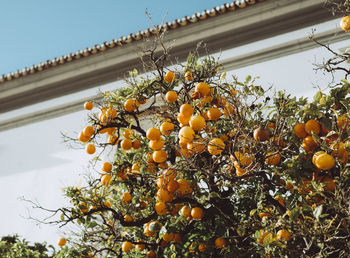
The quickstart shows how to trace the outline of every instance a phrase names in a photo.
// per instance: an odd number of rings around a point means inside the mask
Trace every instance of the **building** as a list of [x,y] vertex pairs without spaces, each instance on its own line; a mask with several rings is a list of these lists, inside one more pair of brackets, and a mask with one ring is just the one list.
[[[98,89],[109,90],[124,86],[122,80],[125,73],[133,68],[139,68],[140,47],[156,33],[154,28],[128,36],[47,61],[24,70],[0,77],[0,160],[2,164],[0,186],[4,198],[3,205],[9,209],[1,215],[0,224],[3,234],[18,233],[32,240],[43,241],[56,241],[57,237],[52,233],[56,228],[41,230],[25,220],[21,220],[18,214],[26,216],[25,203],[16,200],[22,195],[29,199],[38,199],[43,206],[50,208],[59,207],[65,203],[61,196],[60,188],[66,185],[77,184],[79,176],[84,170],[89,158],[79,150],[69,149],[61,143],[60,130],[67,130],[71,135],[79,131],[84,127],[86,114],[82,109],[82,103],[88,99],[98,99]],[[242,77],[248,74],[261,75],[263,86],[273,82],[276,88],[285,89],[294,94],[308,96],[313,89],[311,83],[316,83],[320,87],[324,87],[329,83],[322,76],[316,75],[312,72],[313,62],[323,62],[316,57],[327,56],[327,52],[322,50],[308,37],[315,27],[315,37],[337,49],[349,46],[348,35],[339,29],[339,19],[335,17],[325,8],[322,0],[240,0],[165,24],[158,29],[167,31],[165,40],[166,44],[172,44],[172,56],[184,61],[190,49],[194,49],[199,41],[205,42],[210,53],[218,57],[229,72]],[[15,218],[19,218],[17,223],[5,223]],[[33,211],[33,216],[41,216],[44,214],[37,214]]]

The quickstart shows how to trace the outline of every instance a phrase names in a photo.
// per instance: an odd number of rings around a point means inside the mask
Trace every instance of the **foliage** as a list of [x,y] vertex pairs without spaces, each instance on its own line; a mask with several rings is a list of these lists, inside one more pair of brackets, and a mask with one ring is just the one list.
[[[248,76],[242,81],[235,77],[227,78],[226,72],[213,57],[200,58],[196,52],[190,54],[186,64],[168,68],[164,64],[168,58],[167,49],[160,56],[154,49],[146,52],[145,67],[152,67],[153,72],[139,74],[137,70],[130,71],[126,88],[104,93],[103,101],[94,104],[94,108],[89,113],[89,124],[79,135],[80,144],[87,146],[87,152],[93,155],[96,166],[104,166],[82,186],[65,188],[65,193],[71,202],[71,207],[64,207],[52,212],[61,214],[59,225],[73,224],[79,228],[68,240],[69,247],[63,247],[58,255],[87,256],[152,257],[151,249],[160,257],[176,257],[180,256],[197,257],[250,257],[267,256],[309,257],[320,256],[344,257],[350,255],[350,194],[349,190],[350,174],[348,155],[350,150],[349,125],[350,83],[345,79],[327,92],[319,90],[311,101],[305,98],[296,98],[282,91],[272,94],[259,85],[256,78]],[[113,159],[109,160],[108,151],[113,153]]]
[[54,248],[51,246],[47,246],[46,243],[37,243],[31,244],[24,239],[21,240],[18,235],[9,236],[3,236],[0,241],[0,256],[5,258],[8,257],[20,257],[37,258],[41,258],[52,257],[48,248],[51,248],[54,254]]

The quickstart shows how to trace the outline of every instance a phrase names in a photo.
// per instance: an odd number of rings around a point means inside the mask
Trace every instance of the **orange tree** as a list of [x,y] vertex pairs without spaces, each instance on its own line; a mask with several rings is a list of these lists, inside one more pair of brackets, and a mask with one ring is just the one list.
[[140,76],[136,70],[129,73],[127,87],[114,91],[105,92],[102,101],[83,105],[90,120],[77,138],[94,160],[96,170],[83,186],[66,188],[65,193],[71,203],[71,207],[63,207],[53,212],[61,214],[61,219],[54,222],[63,225],[73,224],[79,227],[66,240],[60,240],[61,256],[70,251],[83,256],[154,257],[176,257],[180,256],[203,257],[219,256],[236,257],[287,255],[291,257],[302,256],[346,256],[350,254],[350,203],[348,154],[350,150],[349,131],[349,82],[344,80],[327,92],[318,91],[312,101],[302,98],[293,97],[281,91],[271,95],[256,83],[256,79],[247,76],[243,82],[234,77],[228,79],[223,69],[213,57],[199,59],[196,53],[190,54],[186,63],[175,68],[166,68],[164,64],[168,57],[166,49],[160,57],[150,50],[147,65],[155,72]]

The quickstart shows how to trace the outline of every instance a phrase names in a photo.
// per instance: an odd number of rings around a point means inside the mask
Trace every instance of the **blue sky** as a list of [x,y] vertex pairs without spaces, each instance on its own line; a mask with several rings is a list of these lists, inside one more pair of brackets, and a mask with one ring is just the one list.
[[229,2],[228,0],[179,0],[175,1],[163,0],[102,0],[98,1],[94,0],[0,0],[0,6],[1,13],[0,18],[0,75],[15,71],[35,64],[88,47],[145,29],[151,26],[150,22],[145,14],[145,9],[149,11],[155,24],[160,24],[162,20],[169,21],[199,12]]

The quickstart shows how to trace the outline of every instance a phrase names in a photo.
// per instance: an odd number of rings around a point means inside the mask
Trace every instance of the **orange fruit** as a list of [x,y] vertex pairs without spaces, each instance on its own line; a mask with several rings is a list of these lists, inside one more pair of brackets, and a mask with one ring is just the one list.
[[83,131],[84,135],[90,138],[94,133],[95,131],[93,127],[91,126],[86,126]]
[[188,143],[194,139],[195,133],[192,128],[188,126],[185,126],[181,128],[179,132],[179,137],[180,141],[184,143]]
[[197,131],[201,131],[202,129],[205,125],[205,119],[200,115],[193,115],[195,116],[191,116],[189,123],[190,127],[194,130]]
[[126,138],[127,139],[122,140],[121,143],[121,148],[124,150],[130,150],[132,147],[132,142],[131,140]]
[[113,119],[114,118],[116,117],[117,113],[116,109],[112,107],[109,107],[106,112],[106,116]]
[[145,245],[146,244],[136,244],[135,247],[135,249],[139,251],[140,252],[141,252],[146,248]]
[[321,183],[325,184],[324,188],[322,188],[326,191],[334,191],[336,187],[336,185],[334,179],[328,176],[324,177],[321,181]]
[[131,201],[132,200],[132,196],[129,192],[125,192],[124,194],[123,192],[122,198],[121,198],[123,203],[127,203]]
[[83,132],[83,131],[79,133],[78,139],[79,141],[84,143],[89,141],[90,137],[86,136]]
[[109,201],[105,201],[104,203],[104,207],[105,206],[109,208],[111,208],[111,205]]
[[130,139],[130,136],[134,135],[134,131],[131,129],[125,129],[123,133],[123,136],[128,139]]
[[92,144],[88,144],[86,147],[86,151],[88,154],[92,154],[95,153],[96,149],[96,147]]
[[123,241],[122,247],[122,251],[124,252],[128,252],[132,249],[133,245],[131,242],[127,241],[125,241],[124,243]]
[[166,136],[171,134],[171,133],[174,129],[174,124],[170,122],[166,122],[168,121],[164,122],[163,122],[160,127],[160,131],[162,135]]
[[280,205],[285,206],[285,202],[284,198],[280,195],[277,195],[273,198],[278,201]]
[[181,113],[180,112],[177,116],[177,120],[180,124],[184,125],[180,127],[182,127],[185,125],[189,125],[188,124],[190,120],[191,116],[187,116]]
[[179,179],[176,181],[180,184],[179,185],[178,191],[181,196],[183,196],[192,192],[192,190],[187,180],[185,179]]
[[223,113],[226,117],[227,116],[231,115],[235,113],[235,109],[232,105],[226,104],[224,108],[223,109]]
[[167,159],[167,154],[165,150],[156,150],[158,151],[154,151],[152,156],[154,161],[154,162],[158,163],[162,163],[166,161]]
[[155,252],[152,250],[148,251],[146,254],[147,258],[155,258],[156,256]]
[[305,129],[305,124],[303,123],[299,123],[295,125],[294,128],[294,132],[298,138],[304,138],[308,135]]
[[135,150],[140,148],[141,146],[141,142],[137,139],[136,139],[132,141],[132,148],[135,149]]
[[87,110],[92,110],[93,108],[93,103],[90,101],[88,101],[84,103],[84,109]]
[[281,241],[286,241],[290,240],[290,233],[289,231],[285,229],[282,229],[278,231],[276,235],[277,239]]
[[182,241],[182,235],[179,233],[175,233],[174,236],[174,240],[172,240],[176,243],[181,243]]
[[134,99],[127,99],[124,104],[124,109],[129,112],[133,112],[137,107],[136,102]]
[[195,140],[189,143],[187,143],[187,150],[188,150],[193,153],[197,153],[197,154],[202,152],[205,148],[205,146],[203,142],[199,140]]
[[314,132],[315,134],[319,134],[321,130],[321,128],[320,123],[316,120],[310,120],[305,123],[305,130],[309,135],[313,134],[310,132]]
[[316,143],[311,135],[308,135],[308,136],[304,138],[302,144],[302,148],[307,151],[312,151],[318,146],[317,141]]
[[191,217],[195,220],[201,220],[203,218],[204,212],[203,214],[203,209],[199,207],[194,207],[196,208],[192,208],[191,213]]
[[193,79],[192,74],[191,76],[191,72],[187,71],[185,74],[185,80],[190,81],[194,80]]
[[163,188],[160,188],[157,192],[157,196],[158,200],[166,203],[167,202],[171,202],[173,199],[173,197],[171,193],[167,190]]
[[177,100],[178,96],[178,94],[174,91],[169,91],[165,94],[167,95],[165,96],[167,101],[170,102],[175,102]]
[[107,172],[105,173],[110,173],[112,169],[112,164],[108,162],[104,162],[102,166],[102,171]]
[[129,215],[125,215],[124,217],[124,221],[127,222],[133,222],[133,218]]
[[257,141],[266,141],[270,136],[270,132],[262,127],[259,127],[253,131],[253,138]]
[[65,246],[67,241],[66,240],[65,238],[60,238],[58,242],[58,245],[61,247]]
[[350,16],[346,16],[342,17],[342,18],[340,22],[340,25],[341,29],[345,31],[349,31],[350,29]]
[[155,128],[151,128],[147,130],[146,136],[149,140],[153,141],[151,140],[155,141],[160,139],[161,134],[159,129]]
[[165,233],[162,238],[165,242],[168,242],[173,241],[173,234],[171,234]]
[[191,215],[191,210],[189,206],[186,205],[182,207],[180,211],[181,215],[185,217],[190,217]]
[[215,241],[215,246],[218,248],[224,248],[226,245],[226,240],[220,237],[218,238],[216,238]]
[[208,152],[213,155],[217,155],[221,154],[221,152],[225,149],[225,145],[223,141],[219,138],[213,138],[209,143],[207,149],[208,147]]
[[222,114],[219,108],[217,108],[213,107],[215,108],[211,108],[207,111],[207,115],[209,119],[210,120],[211,120],[215,121],[219,119]]
[[276,165],[280,163],[281,155],[279,153],[273,154],[275,152],[269,152],[267,155],[267,157],[265,161],[268,165],[272,165],[272,166]]
[[257,240],[258,243],[263,244],[264,242],[264,238],[271,233],[267,232],[264,232],[261,228],[260,232],[260,236]]
[[167,83],[170,83],[174,81],[175,80],[175,76],[174,72],[170,71],[169,71],[165,74],[164,79]]
[[157,202],[155,205],[155,210],[158,215],[162,215],[166,214],[167,210],[167,207],[165,203],[163,202]]
[[163,139],[159,138],[161,139],[154,141],[150,141],[149,144],[149,148],[155,151],[158,150],[162,149],[164,145],[164,143],[165,143]]
[[193,107],[189,104],[186,103],[186,104],[181,105],[180,109],[180,113],[184,115],[186,117],[191,117],[194,111]]
[[175,192],[179,187],[179,183],[177,181],[173,180],[172,180],[168,183],[167,188],[167,190],[171,193]]
[[209,247],[209,245],[205,243],[200,243],[198,246],[199,253],[200,252],[205,252]]
[[101,180],[101,184],[104,186],[106,186],[110,184],[111,180],[111,175],[107,174],[103,175],[102,174]]
[[334,167],[335,163],[335,162],[334,158],[330,155],[326,153],[321,153],[320,155],[319,153],[315,159],[315,163],[314,161],[316,167],[322,170],[328,170]]
[[197,92],[199,92],[200,96],[201,97],[208,96],[210,94],[211,88],[210,90],[210,85],[207,84],[203,82],[200,82],[196,85],[195,90]]
[[315,153],[314,154],[312,158],[312,163],[315,165],[316,158],[320,155],[322,154],[326,154],[326,152],[324,151],[319,151]]

